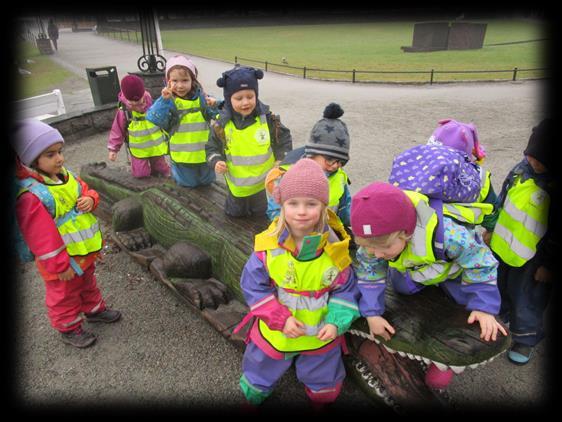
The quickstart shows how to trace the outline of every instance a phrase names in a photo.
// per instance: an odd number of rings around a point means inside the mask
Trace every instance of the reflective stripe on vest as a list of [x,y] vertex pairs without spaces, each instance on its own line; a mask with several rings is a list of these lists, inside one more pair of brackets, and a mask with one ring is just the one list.
[[443,214],[463,223],[474,224],[481,224],[485,216],[491,214],[493,211],[493,204],[476,202],[474,203],[443,203]]
[[478,198],[477,197],[477,202],[483,202],[486,198],[488,195],[491,185],[491,174],[489,171],[485,170],[481,167],[480,166],[481,185],[481,189]]
[[547,192],[537,186],[533,179],[529,178],[523,183],[519,175],[513,185],[508,191],[491,238],[490,245],[493,251],[501,257],[504,262],[513,267],[520,267],[535,256],[538,243],[544,235],[547,229],[548,216],[550,201],[550,197]]
[[280,331],[270,329],[261,319],[258,326],[261,334],[276,350],[286,353],[313,350],[323,347],[331,341],[319,341],[316,336],[320,329],[325,325],[324,319],[328,311],[329,288],[340,272],[326,252],[312,260],[304,262],[299,261],[288,251],[281,248],[268,250],[266,256],[266,265],[270,276],[277,288],[279,302],[286,306],[294,317],[304,324],[305,335],[297,338],[288,338]]
[[269,129],[265,114],[255,118],[255,123],[244,129],[237,129],[231,120],[225,126],[225,150],[228,172],[224,175],[231,194],[236,197],[246,197],[257,193],[266,188],[264,184],[268,172],[274,167],[274,157],[271,147]]
[[187,100],[176,97],[174,101],[178,111],[180,124],[177,129],[171,137],[169,143],[169,148],[170,158],[177,163],[184,163],[193,164],[206,162],[205,146],[208,140],[209,134],[209,125],[202,114],[201,101],[200,97],[194,100]]
[[[403,252],[393,261],[389,261],[389,266],[394,268],[403,273],[408,272],[413,281],[426,285],[436,284],[446,280],[457,276],[462,272],[462,268],[457,264],[453,262],[449,262],[436,259],[434,252],[432,243],[434,236],[434,232],[438,227],[438,218],[436,212],[429,205],[429,200],[427,196],[413,191],[404,191],[410,199],[416,208],[417,220],[415,229],[411,239],[407,244]],[[461,205],[470,210],[472,205],[481,205],[469,203]],[[474,211],[469,213],[459,213],[462,217],[474,215]],[[451,205],[443,203],[444,215],[446,205]],[[471,220],[465,221],[474,224]],[[442,248],[442,245],[436,245]],[[454,206],[453,210],[457,210]]]
[[344,189],[348,182],[348,178],[346,173],[340,168],[335,172],[328,177],[329,187],[329,202],[328,206],[335,212],[337,213],[339,206],[340,200],[344,194]]
[[168,154],[168,147],[166,134],[163,130],[151,122],[145,119],[145,114],[137,112],[133,110],[132,115],[133,117],[128,126],[128,133],[129,149],[133,157],[140,158],[146,158],[162,156]]

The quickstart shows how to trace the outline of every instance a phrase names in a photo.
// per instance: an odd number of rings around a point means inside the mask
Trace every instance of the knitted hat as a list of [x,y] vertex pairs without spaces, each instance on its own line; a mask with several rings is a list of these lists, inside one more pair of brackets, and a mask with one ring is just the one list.
[[470,123],[464,123],[451,119],[443,119],[438,122],[439,126],[434,131],[428,140],[427,144],[445,145],[459,150],[464,152],[470,157],[475,157],[477,161],[485,158],[486,154],[484,148],[480,145],[476,128],[474,124]]
[[226,102],[230,105],[230,98],[235,92],[246,89],[255,90],[256,100],[258,96],[258,80],[263,78],[264,74],[262,70],[238,65],[234,67],[234,68],[222,73],[222,76],[217,81],[217,86],[223,88],[223,96]]
[[51,146],[60,142],[64,143],[64,139],[58,130],[52,127],[47,124],[35,119],[25,119],[16,123],[15,133],[12,142],[13,148],[23,164],[29,166],[38,158],[41,153]]
[[305,154],[310,155],[322,155],[342,160],[345,164],[349,159],[350,138],[346,124],[338,118],[345,113],[337,103],[331,103],[324,109],[323,118],[316,123],[312,129],[308,143],[305,144]]
[[165,70],[165,79],[167,84],[169,77],[169,72],[173,66],[181,66],[189,69],[194,77],[197,78],[198,74],[197,68],[192,61],[188,58],[179,54],[168,59],[166,63]]
[[121,91],[127,100],[132,101],[137,101],[143,98],[145,91],[144,82],[139,76],[135,75],[126,75],[121,81]]
[[557,158],[557,154],[555,153],[554,130],[554,121],[552,118],[548,118],[541,121],[537,126],[533,128],[526,148],[523,154],[531,156],[543,164],[547,169],[552,170],[554,169],[554,162]]
[[386,182],[375,182],[363,188],[353,196],[351,206],[351,227],[355,236],[367,238],[385,235],[395,232],[403,230],[409,235],[413,233],[416,225],[417,218],[415,208],[408,196],[400,189]]
[[283,176],[279,184],[273,191],[273,196],[277,203],[282,204],[289,199],[297,197],[312,198],[316,199],[327,205],[329,201],[329,190],[328,179],[319,164],[312,160],[307,158],[302,158],[287,171]]

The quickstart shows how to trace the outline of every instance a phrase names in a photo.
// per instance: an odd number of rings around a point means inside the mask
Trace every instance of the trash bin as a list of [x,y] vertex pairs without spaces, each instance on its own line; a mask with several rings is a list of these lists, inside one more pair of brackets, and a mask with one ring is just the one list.
[[86,68],[87,75],[95,107],[96,106],[100,106],[105,104],[117,102],[118,101],[117,97],[120,90],[119,80],[116,68],[114,65],[109,67],[93,68]]

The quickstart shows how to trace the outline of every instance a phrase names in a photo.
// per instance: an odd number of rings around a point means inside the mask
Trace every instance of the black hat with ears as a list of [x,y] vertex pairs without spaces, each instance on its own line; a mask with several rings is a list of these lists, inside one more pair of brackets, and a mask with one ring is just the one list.
[[553,118],[546,118],[540,122],[537,126],[533,128],[526,148],[523,154],[531,156],[543,164],[547,169],[552,170],[554,169],[554,161],[557,156],[555,153],[554,133],[555,127]]
[[223,73],[221,77],[217,81],[217,86],[223,88],[223,96],[226,102],[230,105],[230,98],[235,92],[246,89],[254,90],[257,98],[258,96],[258,80],[263,78],[264,74],[262,70],[238,65],[233,68]]

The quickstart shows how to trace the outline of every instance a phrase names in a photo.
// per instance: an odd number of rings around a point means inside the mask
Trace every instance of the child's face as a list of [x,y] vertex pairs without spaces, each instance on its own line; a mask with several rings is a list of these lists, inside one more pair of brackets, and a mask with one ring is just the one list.
[[63,145],[62,141],[58,143],[54,144],[41,153],[37,160],[36,167],[48,176],[52,178],[61,172],[64,162],[64,157],[62,151]]
[[285,220],[287,224],[293,232],[305,235],[314,231],[318,224],[322,214],[323,208],[323,204],[319,200],[312,198],[304,198],[296,197],[286,200],[283,204],[283,209]]
[[310,158],[318,163],[324,171],[330,174],[336,171],[342,167],[342,161],[338,160],[338,159],[321,155],[315,155]]
[[191,76],[187,70],[180,68],[174,68],[169,73],[168,86],[176,96],[184,97],[191,91],[192,87],[192,80]]
[[128,100],[132,110],[142,113],[144,111],[145,103],[145,99],[144,97],[139,100],[135,101],[136,100]]
[[396,258],[403,251],[406,246],[407,240],[400,236],[396,236],[393,240],[386,243],[382,245],[375,245],[371,240],[366,238],[356,237],[355,240],[356,244],[363,247],[370,254],[375,256],[380,259],[388,260],[392,260]]
[[256,95],[254,90],[250,89],[246,89],[235,92],[231,97],[231,104],[234,111],[240,114],[244,117],[248,116],[252,113],[256,106]]
[[526,156],[528,162],[533,169],[536,174],[540,174],[544,173],[548,171],[547,167],[539,161],[533,157],[529,155]]

